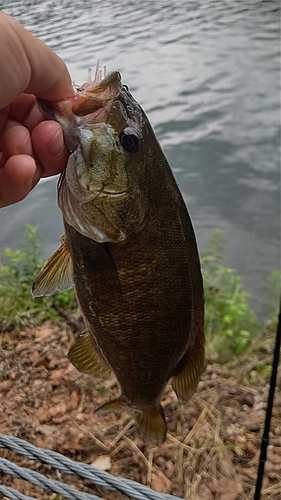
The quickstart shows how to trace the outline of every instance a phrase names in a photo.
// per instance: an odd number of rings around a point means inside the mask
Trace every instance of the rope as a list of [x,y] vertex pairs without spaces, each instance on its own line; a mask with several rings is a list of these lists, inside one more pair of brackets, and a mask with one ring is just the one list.
[[76,490],[60,481],[58,481],[47,478],[38,472],[21,467],[1,457],[0,462],[0,468],[4,473],[9,474],[16,478],[23,479],[47,491],[57,493],[69,500],[100,500],[100,498],[95,495],[90,494],[81,492]]
[[[21,439],[14,437],[0,434],[0,447],[9,449],[21,454],[30,459],[47,464],[65,473],[78,476],[106,489],[123,493],[135,500],[181,500],[181,498],[166,494],[155,492],[149,488],[134,481],[113,476],[88,464],[81,464],[80,462],[74,461],[54,451],[35,447],[35,446]],[[25,479],[34,484],[48,491],[52,491],[60,494],[68,499],[79,500],[101,500],[99,497],[85,493],[79,492],[59,481],[48,479],[44,476],[36,472],[17,466],[11,462],[0,457],[0,470],[20,478]],[[10,499],[21,500],[25,500],[25,497],[14,496]]]
[[27,496],[10,487],[0,485],[0,494],[4,495],[4,496],[9,498],[9,500],[37,500],[33,497]]

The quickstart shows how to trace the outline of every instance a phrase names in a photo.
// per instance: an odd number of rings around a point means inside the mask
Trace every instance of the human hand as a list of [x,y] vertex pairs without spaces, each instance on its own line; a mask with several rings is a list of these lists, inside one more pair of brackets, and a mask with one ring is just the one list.
[[40,178],[58,174],[66,167],[69,152],[64,144],[61,126],[56,121],[46,120],[36,101],[37,96],[51,101],[63,99],[73,95],[73,88],[67,68],[61,59],[48,47],[40,40],[26,30],[12,18],[0,12],[0,65],[1,69],[0,80],[0,208],[17,202],[23,199],[38,182]]

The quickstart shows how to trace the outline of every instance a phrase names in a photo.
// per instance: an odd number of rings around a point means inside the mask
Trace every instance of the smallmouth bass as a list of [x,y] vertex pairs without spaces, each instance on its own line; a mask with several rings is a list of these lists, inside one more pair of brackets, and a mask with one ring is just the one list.
[[166,424],[161,398],[168,380],[172,377],[172,386],[181,402],[185,403],[195,391],[204,366],[204,303],[201,271],[195,236],[187,209],[167,161],[144,112],[122,81],[119,72],[110,73],[102,79],[96,71],[96,79],[77,89],[74,97],[54,103],[38,100],[47,118],[55,119],[62,125],[66,144],[72,153],[66,169],[61,175],[58,185],[58,203],[62,212],[65,230],[60,247],[47,262],[32,285],[33,296],[49,295],[57,290],[62,291],[74,285],[77,298],[85,323],[86,328],[69,351],[69,359],[79,371],[104,378],[114,372],[120,386],[120,396],[97,409],[100,414],[124,410],[133,414],[141,432],[149,440],[164,442],[166,435]]

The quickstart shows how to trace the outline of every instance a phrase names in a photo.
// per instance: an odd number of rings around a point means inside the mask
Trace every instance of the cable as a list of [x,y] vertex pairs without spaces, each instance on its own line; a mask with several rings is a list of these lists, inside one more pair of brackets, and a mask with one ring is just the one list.
[[[120,492],[136,500],[182,500],[178,497],[163,493],[158,493],[143,485],[134,481],[123,478],[116,477],[102,470],[100,470],[88,464],[84,464],[70,459],[54,451],[35,447],[35,446],[21,439],[11,436],[0,434],[0,448],[7,448],[23,455],[30,459],[47,464],[63,472],[74,475],[89,481],[108,490]],[[63,483],[48,479],[48,484],[42,479],[46,477],[39,474],[39,478],[33,474],[33,471],[16,466],[12,463],[0,457],[0,470],[7,471],[9,468],[9,475],[22,474],[23,469],[25,477],[28,472],[32,474],[26,479],[35,485],[34,479],[40,481],[40,488],[45,483],[49,488],[52,487],[52,482],[56,484],[56,488],[63,488]],[[78,491],[79,495],[78,500],[83,500],[82,493]],[[75,497],[67,497],[64,491],[63,496],[67,498],[77,498]],[[91,496],[84,499],[98,498]],[[50,491],[59,492],[54,489]],[[83,495],[89,495],[84,492]],[[75,493],[71,492],[72,496]]]
[[0,485],[0,494],[4,495],[4,496],[9,498],[9,500],[36,500],[36,498],[28,496],[25,495],[10,487],[6,486]]

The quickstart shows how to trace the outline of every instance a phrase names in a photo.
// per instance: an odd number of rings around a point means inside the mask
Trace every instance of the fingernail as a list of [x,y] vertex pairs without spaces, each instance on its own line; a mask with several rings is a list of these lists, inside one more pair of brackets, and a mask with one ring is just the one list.
[[63,136],[60,130],[57,133],[47,147],[50,154],[52,156],[56,157],[61,155],[64,151],[64,145]]

